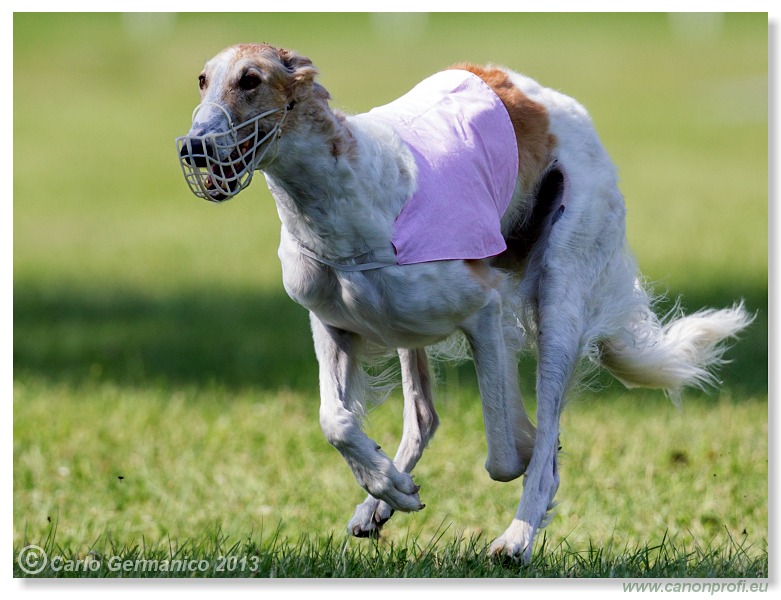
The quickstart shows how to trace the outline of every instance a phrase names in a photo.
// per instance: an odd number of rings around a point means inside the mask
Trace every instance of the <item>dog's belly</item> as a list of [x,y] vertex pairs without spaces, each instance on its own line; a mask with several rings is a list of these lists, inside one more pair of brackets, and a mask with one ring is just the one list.
[[402,266],[394,266],[356,273],[338,272],[308,260],[292,268],[283,261],[283,277],[285,288],[291,298],[314,313],[323,322],[337,328],[354,333],[373,343],[387,348],[422,347],[438,342],[452,334],[466,318],[485,304],[488,293],[485,287],[463,273],[466,268],[461,261],[436,262]]

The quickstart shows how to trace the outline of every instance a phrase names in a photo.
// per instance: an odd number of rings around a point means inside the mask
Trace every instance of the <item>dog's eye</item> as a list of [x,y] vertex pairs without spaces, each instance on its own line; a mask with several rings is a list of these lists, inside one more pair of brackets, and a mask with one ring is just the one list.
[[203,90],[206,84],[206,79],[205,75],[201,74],[198,79],[199,81],[199,88]]
[[259,86],[261,82],[260,77],[254,74],[249,73],[244,75],[243,75],[239,81],[239,86],[244,90],[250,90],[254,89]]

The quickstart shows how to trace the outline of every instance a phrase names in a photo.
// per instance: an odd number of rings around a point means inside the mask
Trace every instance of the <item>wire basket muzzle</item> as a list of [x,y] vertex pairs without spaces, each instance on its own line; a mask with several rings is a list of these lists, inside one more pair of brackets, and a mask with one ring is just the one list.
[[[229,128],[226,132],[213,133],[197,136],[183,136],[176,138],[177,149],[182,170],[185,180],[194,195],[212,202],[221,202],[231,198],[250,185],[254,173],[278,138],[285,115],[266,132],[263,127],[260,120],[282,109],[272,109],[235,126],[229,121]],[[194,116],[201,106],[194,111]]]

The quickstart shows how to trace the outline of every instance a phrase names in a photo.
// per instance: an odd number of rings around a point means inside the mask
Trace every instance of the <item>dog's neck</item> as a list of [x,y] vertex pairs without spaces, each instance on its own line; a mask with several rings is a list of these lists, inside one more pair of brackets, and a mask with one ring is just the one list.
[[283,226],[305,246],[325,257],[336,259],[376,251],[384,251],[389,247],[392,223],[400,207],[396,198],[377,197],[377,177],[400,177],[401,170],[395,156],[372,136],[356,129],[347,118],[331,109],[324,98],[310,98],[295,104],[279,142],[279,150],[272,163],[263,169],[274,197]]

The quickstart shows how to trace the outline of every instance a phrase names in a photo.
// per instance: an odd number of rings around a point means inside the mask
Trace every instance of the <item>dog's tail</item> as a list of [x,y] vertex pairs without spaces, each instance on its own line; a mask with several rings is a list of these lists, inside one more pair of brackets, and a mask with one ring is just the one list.
[[683,314],[678,304],[661,320],[652,310],[650,299],[637,280],[635,286],[635,308],[618,335],[598,341],[598,360],[611,374],[628,387],[646,387],[662,389],[677,403],[683,387],[705,388],[719,384],[713,370],[726,362],[723,356],[729,340],[734,339],[754,320],[754,316],[748,314],[742,301],[727,309],[704,309],[687,316]]

